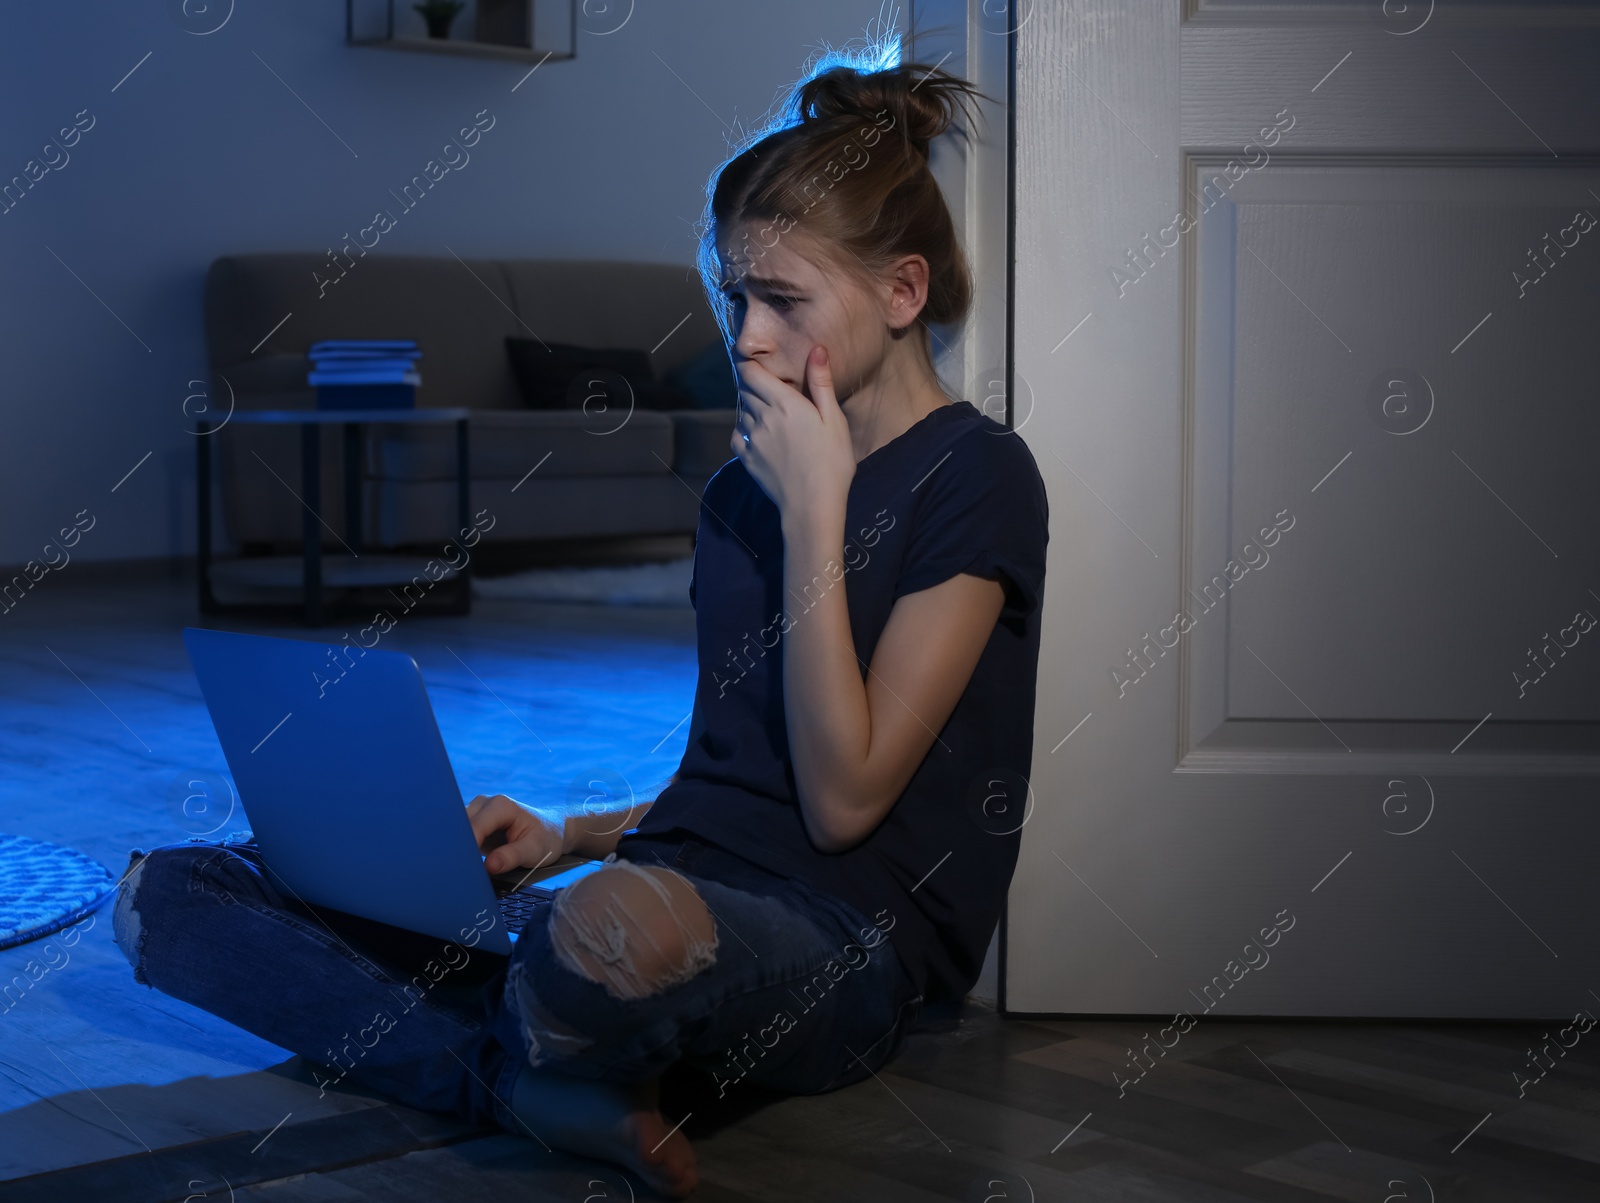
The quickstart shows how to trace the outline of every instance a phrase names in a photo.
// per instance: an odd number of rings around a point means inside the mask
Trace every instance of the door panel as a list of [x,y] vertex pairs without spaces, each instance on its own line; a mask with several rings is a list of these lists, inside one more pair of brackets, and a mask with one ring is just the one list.
[[1585,75],[1600,49],[1595,5],[1559,10],[1477,4],[1425,15],[1425,5],[1231,3],[1021,8],[1017,32],[1014,408],[1050,490],[1052,534],[1032,783],[1036,802],[1008,904],[1005,1007],[1019,1012],[1546,1017],[1591,1005],[1600,895],[1590,853],[1600,826],[1600,596],[1600,361],[1600,102]]

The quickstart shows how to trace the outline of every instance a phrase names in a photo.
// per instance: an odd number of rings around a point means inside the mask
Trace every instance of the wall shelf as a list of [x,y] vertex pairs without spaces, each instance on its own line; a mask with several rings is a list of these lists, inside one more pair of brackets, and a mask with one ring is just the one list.
[[[397,29],[396,0],[347,0],[347,45],[519,62],[542,63],[547,60],[569,60],[576,57],[577,0],[477,0],[461,12],[452,28],[469,31],[473,36],[438,39],[420,35],[421,21],[410,14],[411,0],[400,0]],[[408,33],[407,26],[417,27],[417,34]]]
[[551,51],[527,47],[510,46],[453,39],[395,38],[351,41],[350,45],[470,57],[480,57],[511,61],[543,62],[546,58],[553,60],[573,59],[576,55],[570,51]]

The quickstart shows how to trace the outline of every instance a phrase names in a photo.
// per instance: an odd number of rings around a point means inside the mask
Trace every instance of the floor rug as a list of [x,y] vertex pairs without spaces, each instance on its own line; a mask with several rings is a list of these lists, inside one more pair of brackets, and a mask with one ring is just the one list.
[[112,891],[117,881],[104,866],[73,849],[0,832],[0,949],[37,939],[70,924],[98,906]]
[[675,561],[618,566],[543,568],[500,577],[473,577],[472,586],[474,597],[624,606],[689,607],[688,589],[693,565],[692,555]]

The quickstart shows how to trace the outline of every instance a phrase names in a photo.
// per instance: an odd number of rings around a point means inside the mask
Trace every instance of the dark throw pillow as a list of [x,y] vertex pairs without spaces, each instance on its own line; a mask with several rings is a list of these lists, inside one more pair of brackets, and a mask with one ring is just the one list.
[[654,379],[647,352],[638,349],[592,348],[568,344],[544,344],[533,338],[507,337],[506,344],[512,368],[526,405],[533,410],[578,409],[630,404],[641,409],[674,409],[694,407],[694,399],[678,387]]
[[737,407],[737,385],[726,345],[718,339],[664,375],[664,383],[680,388],[692,398],[692,407],[702,409],[731,409]]

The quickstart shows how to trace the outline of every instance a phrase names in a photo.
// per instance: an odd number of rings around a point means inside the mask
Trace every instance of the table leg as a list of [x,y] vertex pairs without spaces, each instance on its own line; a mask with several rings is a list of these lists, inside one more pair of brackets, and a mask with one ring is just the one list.
[[358,423],[348,423],[343,426],[344,452],[344,485],[346,540],[353,555],[359,555],[361,549],[362,523],[362,426]]
[[198,607],[201,614],[216,613],[216,605],[209,576],[212,556],[211,466],[210,423],[201,418],[196,433],[197,542]]
[[[458,506],[459,538],[463,538],[472,525],[470,509],[469,440],[468,419],[459,419],[456,424],[458,491]],[[460,598],[458,609],[460,613],[470,613],[471,593],[470,581],[471,563],[470,552],[461,570],[459,582]]]
[[457,476],[458,494],[458,521],[462,534],[471,526],[468,430],[468,422],[463,419],[456,423]]
[[321,626],[323,621],[323,589],[321,553],[320,446],[321,426],[310,422],[301,425],[302,498],[305,508],[303,523],[303,553],[304,561],[303,584],[304,620],[308,626]]

